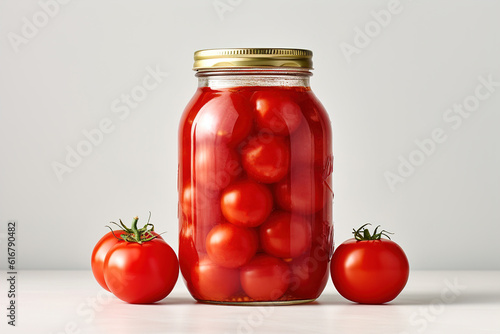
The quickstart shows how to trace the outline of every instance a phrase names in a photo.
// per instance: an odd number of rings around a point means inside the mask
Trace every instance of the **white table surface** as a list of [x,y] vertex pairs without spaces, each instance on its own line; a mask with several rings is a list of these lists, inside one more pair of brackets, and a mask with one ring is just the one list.
[[[7,325],[6,309],[2,306],[3,312],[0,328],[2,333],[45,333],[49,334],[120,333],[230,333],[388,333],[465,333],[469,334],[500,333],[500,271],[415,271],[410,274],[410,280],[401,295],[388,305],[357,305],[343,299],[335,290],[330,279],[322,296],[314,303],[305,305],[256,307],[207,305],[196,303],[190,296],[181,278],[168,298],[154,305],[129,305],[117,299],[98,285],[89,271],[21,271],[18,275],[17,324],[15,328]],[[1,291],[5,306],[7,301],[6,281],[3,277]]]

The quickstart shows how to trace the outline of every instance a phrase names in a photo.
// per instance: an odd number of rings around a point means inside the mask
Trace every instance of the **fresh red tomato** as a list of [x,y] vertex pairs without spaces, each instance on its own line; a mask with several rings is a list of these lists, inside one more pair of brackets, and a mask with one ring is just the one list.
[[302,112],[294,97],[289,95],[291,93],[280,91],[257,91],[252,97],[255,106],[256,116],[256,121],[260,129],[270,130],[272,132],[278,135],[288,135],[297,129],[303,119]]
[[293,260],[290,264],[291,273],[289,290],[290,294],[296,297],[307,299],[317,299],[325,287],[327,283],[329,275],[329,267],[328,254],[321,250],[315,249],[308,253],[307,253]]
[[263,250],[267,253],[274,256],[284,258],[293,258],[302,254],[311,247],[311,223],[304,218],[298,215],[293,215],[287,212],[280,211],[276,211],[269,217],[265,223],[260,226],[260,240]]
[[275,185],[275,197],[276,201],[281,208],[288,211],[299,212],[306,214],[315,212],[323,208],[328,197],[331,198],[328,192],[328,188],[322,178],[322,174],[318,171],[312,168],[301,168],[291,169],[289,175]]
[[273,206],[273,199],[271,191],[264,185],[252,181],[246,180],[229,185],[223,192],[221,198],[221,207],[224,217],[230,222],[236,225],[246,227],[254,227],[263,223],[269,215]]
[[[169,245],[153,230],[153,225],[148,223],[142,228],[137,228],[138,217],[135,217],[130,229],[120,221],[123,231],[119,231],[123,240],[115,243],[106,253],[102,267],[102,274],[107,288],[117,297],[129,303],[152,303],[162,299],[168,295],[177,281],[179,270],[179,264],[175,253]],[[93,267],[97,264],[94,259]],[[100,250],[96,250],[97,255]]]
[[238,155],[234,149],[230,148],[226,145],[213,146],[213,142],[208,141],[204,142],[201,141],[196,143],[196,151],[194,157],[193,175],[196,183],[197,188],[206,193],[215,193],[229,185],[236,177],[242,173]]
[[279,181],[287,174],[290,160],[290,152],[287,144],[282,137],[272,135],[269,137],[261,137],[257,136],[242,148],[242,164],[244,169],[251,178],[264,183],[273,183]]
[[106,255],[111,248],[116,244],[120,242],[125,242],[118,239],[122,234],[126,234],[126,232],[122,230],[116,230],[118,231],[111,232],[111,231],[106,234],[98,241],[93,250],[91,258],[91,266],[93,274],[98,283],[106,290],[110,291],[104,280],[104,276],[103,272],[104,262]]
[[290,270],[288,265],[281,259],[267,255],[258,255],[248,263],[248,264],[241,268],[240,273],[241,285],[245,293],[251,298],[257,301],[271,301],[279,299],[287,291],[289,284]]
[[216,225],[209,233],[206,242],[207,248],[207,252],[210,258],[214,263],[227,268],[237,268],[248,262],[256,253],[258,245],[258,238],[255,229],[241,227],[228,223]]
[[240,290],[240,285],[239,270],[235,269],[222,267],[215,264],[208,258],[203,258],[197,265],[193,266],[193,270],[191,278],[193,288],[192,291],[196,299],[208,301],[225,301]]
[[380,304],[388,302],[396,298],[403,289],[407,282],[409,274],[409,265],[407,257],[401,247],[391,240],[381,238],[385,231],[377,233],[377,228],[372,236],[365,228],[366,224],[354,232],[355,238],[350,239],[338,246],[332,257],[331,266],[331,277],[336,288],[341,295],[354,302],[366,304]]
[[253,122],[253,114],[250,103],[245,98],[243,94],[234,94],[228,91],[212,91],[210,100],[203,105],[194,121],[195,125],[195,131],[194,135],[212,142],[222,142],[234,146],[247,136],[251,130]]
[[141,244],[132,242],[118,243],[109,250],[104,263],[104,277],[107,285],[112,293],[120,299],[129,303],[138,304],[153,303],[166,297],[172,290],[177,280],[179,271],[179,264],[175,253],[171,247],[162,239],[156,238]]

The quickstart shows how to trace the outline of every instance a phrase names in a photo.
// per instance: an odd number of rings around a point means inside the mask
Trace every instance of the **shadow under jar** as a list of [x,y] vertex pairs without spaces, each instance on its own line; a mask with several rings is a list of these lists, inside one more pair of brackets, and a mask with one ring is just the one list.
[[329,264],[333,250],[332,193],[332,138],[330,121],[326,112],[311,90],[309,83],[312,66],[312,51],[299,49],[214,49],[195,52],[195,69],[199,84],[196,92],[184,111],[179,128],[179,257],[181,271],[191,295],[199,302],[248,305],[305,303],[313,301],[321,294],[328,280]]

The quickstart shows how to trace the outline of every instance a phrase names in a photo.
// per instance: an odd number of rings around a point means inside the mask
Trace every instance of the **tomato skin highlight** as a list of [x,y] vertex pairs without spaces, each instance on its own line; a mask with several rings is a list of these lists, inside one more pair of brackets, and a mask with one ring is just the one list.
[[262,249],[267,253],[274,256],[282,258],[294,258],[304,253],[311,245],[311,222],[309,222],[299,215],[293,215],[287,212],[279,211],[275,211],[265,223],[261,225],[259,229],[260,233],[260,240]]
[[338,246],[333,255],[331,263],[331,274],[332,280],[338,292],[345,298],[354,302],[365,304],[381,304],[386,303],[396,298],[406,285],[409,275],[409,265],[407,257],[401,247],[393,241],[387,239],[358,241],[352,238]]
[[260,129],[269,130],[277,135],[285,136],[290,134],[298,128],[303,118],[302,112],[299,106],[289,94],[288,92],[264,91],[258,91],[251,97],[254,103],[256,114],[256,121]]
[[276,136],[272,136],[269,138],[259,138],[257,137],[242,148],[242,166],[249,176],[253,179],[263,183],[273,183],[279,181],[287,174],[290,161],[290,152],[287,143],[282,137]]
[[111,231],[106,234],[98,241],[93,250],[91,257],[91,266],[93,274],[99,285],[108,291],[110,291],[105,281],[103,272],[104,266],[104,261],[107,254],[110,249],[115,245],[120,242],[125,242],[116,238],[116,237],[120,238],[121,235],[127,233],[122,230],[118,230],[114,232],[114,236]]
[[241,285],[247,295],[257,301],[276,300],[280,298],[285,293],[289,286],[290,270],[287,264],[281,259],[267,255],[258,255],[240,270]]
[[236,268],[241,266],[248,262],[256,253],[258,246],[258,240],[257,233],[254,229],[241,227],[228,223],[224,223],[216,226],[209,232],[206,243],[208,256],[216,264],[228,268]]
[[120,299],[128,303],[137,304],[146,304],[156,302],[166,297],[172,290],[177,280],[179,272],[179,263],[176,255],[172,248],[162,239],[156,238],[141,244],[134,242],[127,242],[119,243],[112,247],[106,256],[104,264],[104,275],[105,281],[111,292]]
[[192,219],[193,201],[194,196],[195,198],[195,193],[193,188],[191,184],[187,184],[183,189],[181,198],[179,200],[181,205],[180,206],[182,210],[182,214],[183,212],[185,214],[187,218]]
[[[232,147],[236,145],[248,135],[252,128],[253,120],[253,112],[249,102],[242,94],[233,94],[228,91],[212,91],[210,100],[203,105],[196,116],[196,121],[198,125],[196,129],[197,136],[201,138],[215,138],[216,141],[225,143]],[[216,112],[224,109],[224,113]]]
[[223,192],[221,198],[221,209],[224,216],[229,222],[239,226],[248,227],[254,227],[263,223],[271,212],[273,205],[273,199],[271,191],[265,186],[252,181],[245,180],[228,186]]

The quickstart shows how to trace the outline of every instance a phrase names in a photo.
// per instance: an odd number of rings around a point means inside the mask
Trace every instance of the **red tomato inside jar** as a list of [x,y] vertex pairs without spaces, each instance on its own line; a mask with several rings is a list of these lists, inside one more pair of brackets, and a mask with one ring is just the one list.
[[214,49],[195,52],[195,69],[200,85],[182,115],[179,132],[179,216],[180,226],[179,257],[182,275],[192,296],[200,302],[236,304],[289,304],[309,302],[319,297],[327,282],[329,264],[333,250],[332,193],[332,135],[328,115],[311,90],[309,83],[312,66],[312,51],[299,49]]

